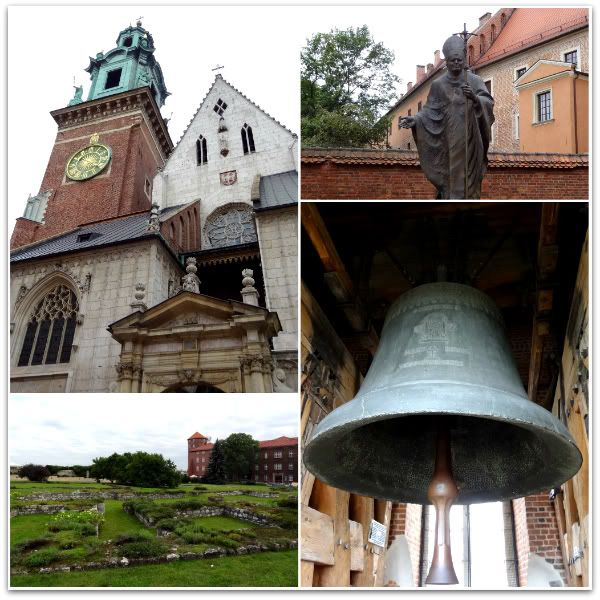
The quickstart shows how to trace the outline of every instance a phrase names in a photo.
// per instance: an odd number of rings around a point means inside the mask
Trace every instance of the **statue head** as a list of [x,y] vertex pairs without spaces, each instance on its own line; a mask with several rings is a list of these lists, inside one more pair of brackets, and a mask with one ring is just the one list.
[[460,73],[464,66],[464,45],[462,39],[458,36],[453,35],[445,41],[442,50],[447,66],[449,72],[455,75]]

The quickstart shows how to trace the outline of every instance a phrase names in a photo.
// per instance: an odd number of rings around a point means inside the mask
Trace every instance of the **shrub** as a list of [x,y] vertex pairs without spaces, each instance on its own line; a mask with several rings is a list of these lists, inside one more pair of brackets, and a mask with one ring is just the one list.
[[18,543],[13,546],[12,552],[17,552],[21,553],[36,549],[49,545],[51,542],[51,540],[47,538],[33,538],[35,539],[28,540]]
[[44,567],[59,559],[59,550],[56,548],[46,548],[32,553],[23,560],[23,564],[29,567]]
[[127,558],[140,558],[160,556],[166,552],[166,546],[161,542],[155,539],[145,539],[147,540],[125,543],[120,548],[120,553]]
[[282,498],[277,501],[277,505],[280,507],[289,508],[293,508],[297,509],[298,507],[298,500],[297,496],[290,496],[286,498]]
[[207,491],[210,489],[204,486],[195,486],[194,485],[193,490],[200,491]]
[[119,535],[114,541],[114,545],[121,545],[129,543],[149,541],[154,539],[154,536],[148,531],[142,530],[137,532],[130,532]]
[[174,509],[182,511],[193,510],[199,509],[207,505],[206,503],[196,498],[191,498],[186,500],[180,500],[172,503],[171,505]]
[[46,467],[41,465],[28,464],[23,466],[19,469],[17,473],[19,477],[26,478],[30,481],[35,482],[46,482],[51,473]]
[[170,531],[174,531],[176,527],[177,527],[179,523],[176,519],[170,518],[166,518],[158,521],[155,523],[155,527]]

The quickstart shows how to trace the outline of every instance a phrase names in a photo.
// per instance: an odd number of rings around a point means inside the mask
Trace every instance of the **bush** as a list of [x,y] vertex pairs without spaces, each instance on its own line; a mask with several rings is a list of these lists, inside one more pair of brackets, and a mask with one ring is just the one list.
[[33,538],[35,539],[28,540],[15,544],[12,549],[12,552],[22,553],[49,545],[51,542],[51,540],[47,538]]
[[155,539],[151,532],[143,530],[136,532],[130,532],[121,534],[112,542],[116,545],[121,545],[129,543],[149,541]]
[[195,486],[194,485],[193,490],[200,491],[209,491],[209,488],[208,488],[204,486]]
[[170,518],[166,518],[158,521],[155,524],[156,527],[169,531],[174,531],[176,527],[177,527],[179,523],[176,519]]
[[56,548],[47,548],[37,551],[35,551],[23,560],[23,565],[30,567],[44,567],[59,559],[59,550]]
[[182,511],[192,510],[196,510],[206,506],[206,503],[198,499],[194,498],[189,498],[191,499],[177,501],[172,503],[171,505],[174,509]]
[[155,539],[149,540],[131,542],[123,544],[120,548],[120,553],[127,558],[142,558],[159,556],[165,553],[167,549],[163,543]]
[[82,511],[78,512],[66,511],[58,513],[52,517],[51,521],[47,525],[49,531],[56,532],[73,530],[82,536],[90,536],[96,534],[96,527],[103,522],[104,518],[101,513],[94,511]]
[[298,500],[297,496],[290,496],[286,498],[282,498],[277,501],[277,505],[280,507],[289,508],[293,508],[297,509],[298,507]]
[[46,467],[41,465],[27,464],[20,468],[17,473],[19,477],[26,478],[30,481],[35,482],[46,482],[51,473]]

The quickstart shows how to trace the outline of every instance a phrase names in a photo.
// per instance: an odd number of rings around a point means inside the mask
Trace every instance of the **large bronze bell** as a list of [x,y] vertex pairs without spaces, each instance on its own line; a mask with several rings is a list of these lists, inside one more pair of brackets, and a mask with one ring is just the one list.
[[[448,538],[446,515],[452,503],[467,504],[512,499],[555,488],[573,476],[581,467],[582,457],[567,429],[548,411],[528,399],[504,334],[500,312],[490,298],[472,287],[451,283],[433,283],[420,286],[402,295],[393,305],[387,315],[376,355],[357,396],[351,401],[337,408],[319,423],[304,450],[303,459],[307,468],[326,484],[359,494],[393,501],[435,505],[438,516],[437,536]],[[451,575],[430,576],[428,583],[451,583],[453,572],[450,558]],[[446,538],[442,545],[449,551],[449,544]]]

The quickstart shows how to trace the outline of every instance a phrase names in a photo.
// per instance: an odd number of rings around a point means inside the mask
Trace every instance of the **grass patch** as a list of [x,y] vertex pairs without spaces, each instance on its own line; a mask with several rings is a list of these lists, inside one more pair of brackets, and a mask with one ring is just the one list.
[[271,552],[242,556],[229,556],[208,560],[186,561],[129,567],[122,569],[104,569],[81,572],[20,575],[11,577],[11,586],[16,587],[297,587],[297,565],[298,555],[296,550],[289,551]]
[[107,500],[105,503],[105,520],[100,530],[99,539],[103,541],[116,538],[119,534],[131,532],[145,531],[146,529],[142,523],[134,516],[123,511],[122,506],[122,501],[114,500]]
[[194,518],[193,523],[197,524],[206,530],[227,530],[246,529],[252,526],[251,524],[242,520],[225,516],[214,516],[210,517],[204,517]]
[[46,514],[35,514],[33,515],[27,515],[12,517],[10,520],[10,538],[11,546],[30,539],[44,537],[47,533],[47,523],[49,522],[50,516]]

